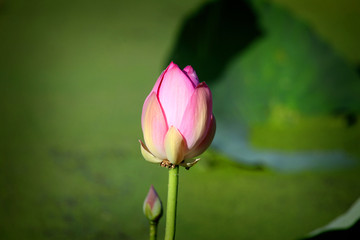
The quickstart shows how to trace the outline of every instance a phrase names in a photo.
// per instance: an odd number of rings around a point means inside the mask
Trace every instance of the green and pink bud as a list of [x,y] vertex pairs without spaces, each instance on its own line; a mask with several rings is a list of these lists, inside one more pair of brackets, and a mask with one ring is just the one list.
[[146,217],[152,222],[156,222],[161,218],[163,210],[162,207],[162,203],[153,185],[152,184],[146,198],[145,199],[143,207],[143,211]]
[[152,90],[144,102],[141,121],[144,139],[144,143],[140,141],[142,155],[147,161],[155,163],[168,163],[171,165],[180,165],[188,168],[195,164],[199,159],[192,159],[201,154],[208,148],[212,141],[215,134],[216,125],[212,110],[212,97],[211,92],[205,82],[199,83],[196,73],[190,65],[181,70],[175,63],[171,62],[169,66],[163,71]]

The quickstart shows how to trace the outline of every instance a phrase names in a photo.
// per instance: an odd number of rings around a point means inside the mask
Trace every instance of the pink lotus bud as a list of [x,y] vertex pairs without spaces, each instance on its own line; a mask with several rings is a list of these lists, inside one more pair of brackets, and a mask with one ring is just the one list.
[[160,199],[154,187],[151,185],[150,189],[146,198],[144,202],[143,209],[143,211],[146,217],[151,221],[155,222],[159,220],[162,215],[162,204]]
[[212,96],[210,90],[204,81],[199,83],[196,73],[190,65],[181,70],[175,63],[171,62],[169,66],[161,74],[152,90],[146,99],[143,106],[141,122],[145,144],[140,141],[142,155],[148,161],[172,166],[175,165],[180,165],[188,168],[195,164],[199,159],[194,160],[192,159],[205,151],[211,143],[215,134],[216,123],[212,111]]

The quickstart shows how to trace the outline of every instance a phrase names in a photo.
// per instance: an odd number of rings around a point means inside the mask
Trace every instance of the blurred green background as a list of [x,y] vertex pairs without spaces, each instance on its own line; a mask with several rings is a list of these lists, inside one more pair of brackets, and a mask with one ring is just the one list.
[[[208,82],[214,94],[214,110],[219,126],[213,148],[202,155],[202,161],[188,172],[181,168],[177,230],[177,239],[297,239],[324,225],[347,210],[360,195],[359,167],[360,147],[359,101],[360,89],[359,71],[360,61],[360,5],[358,1],[290,1],[282,0],[241,2],[233,7],[228,1],[92,1],[0,0],[0,239],[147,239],[148,224],[142,212],[142,204],[150,185],[154,184],[162,199],[166,199],[167,171],[159,166],[145,162],[140,154],[138,140],[142,138],[140,119],[143,102],[161,72],[172,59],[182,67],[192,64],[202,81]],[[160,225],[159,239],[163,238],[164,218]]]

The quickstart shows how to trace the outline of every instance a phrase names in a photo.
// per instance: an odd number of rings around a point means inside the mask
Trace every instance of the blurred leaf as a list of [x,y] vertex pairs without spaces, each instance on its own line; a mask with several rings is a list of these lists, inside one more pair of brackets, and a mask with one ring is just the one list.
[[356,0],[348,0],[340,2],[336,0],[328,0],[325,2],[322,0],[304,0],[300,1],[292,0],[270,0],[277,4],[283,6],[290,11],[300,19],[307,22],[322,39],[325,39],[335,50],[337,52],[346,58],[346,60],[356,65],[360,63],[360,48],[358,47],[360,40],[360,30],[359,26],[360,18],[360,1]]
[[[333,168],[354,166],[356,160],[343,152],[344,148],[343,144],[353,139],[353,135],[341,134],[347,130],[347,126],[359,132],[359,127],[354,128],[357,124],[357,114],[360,114],[360,83],[358,74],[306,25],[286,11],[271,4],[259,1],[249,6],[246,1],[227,7],[219,7],[217,11],[212,10],[214,6],[227,6],[228,1],[219,1],[209,3],[187,21],[171,56],[177,63],[185,65],[189,64],[193,65],[201,81],[212,81],[211,76],[217,78],[215,82],[210,82],[214,98],[214,111],[218,121],[218,127],[213,146],[240,161],[255,165],[264,165],[283,170],[295,170],[313,168]],[[265,143],[265,147],[289,150],[287,142],[288,138],[293,138],[291,152],[265,151],[254,148],[251,144]],[[323,123],[311,119],[318,116],[324,116],[330,128],[320,127]],[[347,140],[335,142],[336,144],[327,143],[329,138],[336,138],[345,136]],[[226,59],[220,56],[220,49],[232,49]],[[243,19],[232,17],[234,12],[244,13],[249,18]],[[227,29],[231,21],[232,31],[222,35],[217,29]],[[297,135],[287,136],[286,127],[297,130]],[[272,135],[274,127],[282,133],[283,139]],[[300,143],[308,141],[310,148],[303,144],[297,144],[297,136]],[[334,136],[327,135],[328,130],[334,129]],[[236,46],[228,39],[237,39],[238,45]],[[312,142],[312,134],[319,133],[317,137]],[[333,118],[340,118],[340,125],[336,122]],[[261,131],[255,131],[261,125]],[[310,127],[305,126],[310,121]],[[358,148],[356,144],[351,149]],[[257,138],[251,137],[255,133]],[[263,137],[268,140],[262,142]]]
[[325,239],[323,240],[342,239],[354,240],[360,238],[360,197],[351,207],[346,213],[340,216],[331,222],[327,225],[312,232],[311,232],[309,237],[304,239],[313,240],[320,240]]
[[224,69],[233,57],[245,50],[251,44],[253,40],[260,36],[261,31],[257,23],[256,15],[253,10],[246,1],[238,1],[225,0],[221,1],[212,1],[205,4],[194,14],[184,21],[175,45],[170,55],[170,58],[165,65],[170,61],[174,61],[181,66],[192,65],[203,81],[210,82],[218,80]]
[[[222,79],[223,91],[217,91],[215,96],[224,99],[231,97],[233,101],[228,101],[228,109],[237,109],[237,112],[246,123],[263,122],[269,119],[272,109],[279,106],[308,115],[336,113],[360,113],[360,80],[355,70],[350,67],[338,56],[303,23],[291,16],[288,12],[271,5],[261,5],[258,9],[259,17],[267,35],[247,49],[246,53],[237,55],[236,59],[230,64]],[[223,104],[215,107],[224,108]]]

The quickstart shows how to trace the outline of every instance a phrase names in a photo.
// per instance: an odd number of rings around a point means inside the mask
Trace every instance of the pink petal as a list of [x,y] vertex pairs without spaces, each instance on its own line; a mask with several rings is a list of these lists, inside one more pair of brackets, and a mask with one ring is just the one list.
[[216,122],[214,117],[212,114],[209,128],[203,140],[196,146],[192,149],[185,155],[185,159],[190,159],[200,155],[201,154],[209,147],[215,135],[216,129]]
[[141,126],[145,125],[144,124],[144,121],[145,113],[149,103],[150,96],[151,96],[153,92],[151,92],[147,97],[145,100],[144,104],[143,105],[142,111],[141,122]]
[[172,68],[175,65],[172,61],[168,66],[161,74],[157,80],[152,90],[152,92],[158,93],[159,86],[161,85],[162,81],[164,76],[168,70],[168,69]]
[[188,102],[194,90],[194,86],[192,82],[186,74],[175,64],[171,63],[168,68],[167,72],[165,73],[162,81],[159,87],[158,94],[159,100],[166,116],[168,126],[174,126],[178,128],[181,122],[182,117]]
[[189,65],[187,66],[182,70],[188,75],[188,76],[191,80],[193,82],[194,86],[197,86],[199,84],[199,80],[197,75],[193,68]]
[[[144,112],[144,110],[147,106],[148,100],[151,95],[153,92],[157,94],[159,86],[161,83],[163,79],[163,77],[169,68],[173,66],[171,65],[175,65],[173,64],[175,63],[171,62],[168,67],[164,70],[158,78],[152,90],[145,100],[143,107],[142,112]],[[141,121],[143,125],[143,116],[145,115],[142,115],[142,118]]]
[[209,128],[212,112],[212,98],[210,90],[206,84],[202,81],[196,88],[186,108],[185,112],[183,116],[179,130],[183,135],[186,140],[188,149],[190,150],[202,141]]
[[163,112],[162,108],[155,93],[151,93],[147,101],[144,105],[146,104],[142,113],[142,126],[144,138],[145,143],[150,152],[156,157],[160,159],[165,159],[166,157],[164,146],[164,138],[166,133],[168,129],[166,119]]

